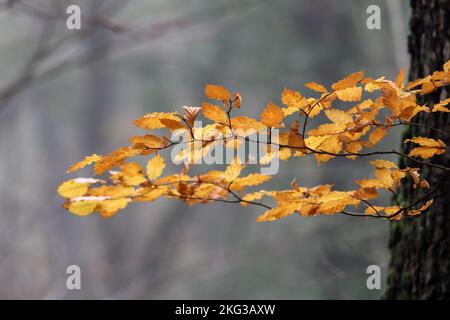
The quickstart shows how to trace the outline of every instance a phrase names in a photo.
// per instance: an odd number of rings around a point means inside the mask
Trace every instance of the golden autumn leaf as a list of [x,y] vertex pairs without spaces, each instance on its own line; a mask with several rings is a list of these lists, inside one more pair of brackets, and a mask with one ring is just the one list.
[[333,90],[341,90],[356,86],[364,77],[364,71],[360,71],[351,74],[335,83],[331,86]]
[[412,142],[420,145],[421,146],[428,147],[432,147],[441,148],[445,147],[445,143],[441,140],[440,139],[436,140],[431,138],[421,137],[412,137],[414,138],[404,140],[405,143],[410,142]]
[[377,168],[382,169],[398,169],[398,167],[394,162],[386,160],[381,159],[377,159],[369,162]]
[[148,134],[144,136],[136,136],[132,137],[129,139],[132,144],[142,144],[148,148],[158,149],[162,146],[162,142],[160,138],[157,136]]
[[154,201],[163,195],[168,191],[168,187],[159,187],[157,188],[143,188],[139,190],[138,191],[138,195],[135,199],[136,201],[141,202],[152,202]]
[[293,204],[284,206],[280,207],[277,207],[269,210],[264,213],[257,218],[257,222],[267,222],[277,220],[286,216],[290,215],[295,212],[298,206],[299,205]]
[[373,92],[382,88],[382,84],[377,81],[373,80],[366,79],[364,87],[364,90],[368,92]]
[[131,162],[120,166],[120,172],[116,172],[111,175],[112,179],[123,183],[128,186],[134,186],[139,185],[147,181],[145,177],[142,169],[139,163],[135,162]]
[[64,182],[58,187],[57,191],[59,195],[65,198],[71,198],[83,196],[88,190],[88,183],[83,183],[77,182],[74,180],[69,180]]
[[101,156],[100,156],[96,154],[93,154],[90,156],[85,157],[85,159],[73,165],[68,169],[67,173],[73,172],[85,167],[86,166],[92,164],[92,163],[101,159]]
[[163,119],[166,119],[178,121],[180,119],[179,115],[175,112],[166,113],[162,112],[152,112],[154,113],[149,113],[137,119],[133,122],[136,126],[149,130],[164,128],[166,126],[159,120]]
[[152,181],[158,178],[162,173],[165,167],[165,161],[159,154],[154,157],[148,161],[146,168],[147,175],[150,180]]
[[307,99],[299,92],[286,88],[284,88],[281,95],[281,100],[284,105],[291,109],[296,110],[302,109],[307,105],[308,105]]
[[305,84],[305,88],[306,87],[314,91],[321,93],[326,93],[327,91],[327,89],[323,86],[315,82],[309,82]]
[[173,131],[181,129],[187,129],[180,121],[171,119],[160,119],[160,122],[167,128],[171,131]]
[[227,115],[223,109],[218,106],[205,102],[202,105],[202,111],[205,117],[215,122],[224,124],[228,124],[228,119]]
[[378,193],[376,189],[377,188],[372,187],[370,188],[361,188],[355,191],[354,195],[357,199],[366,200],[372,199],[378,197],[379,194]]
[[346,127],[345,124],[331,123],[327,123],[319,126],[318,128],[308,131],[308,135],[312,136],[316,136],[327,135],[325,136],[338,134],[344,132]]
[[241,205],[245,207],[246,206],[248,205],[248,202],[252,202],[255,201],[260,200],[269,193],[264,190],[246,194],[242,199],[244,201],[241,201]]
[[266,128],[263,124],[252,118],[247,117],[243,116],[239,116],[231,119],[231,125],[234,129],[247,131],[248,130],[253,130],[257,132],[258,131],[266,129]]
[[122,147],[118,149],[96,161],[94,167],[95,174],[98,175],[102,174],[106,171],[118,166],[122,165],[127,158],[135,156],[139,154],[141,150],[130,147]]
[[118,212],[120,210],[125,208],[131,200],[130,198],[122,198],[118,199],[100,201],[98,204],[97,210],[98,210],[101,216],[107,218],[112,216]]
[[115,199],[127,197],[132,197],[136,195],[136,192],[134,188],[130,186],[126,186],[122,185],[118,184],[120,185],[107,185],[89,189],[88,193],[86,193],[90,196],[95,196],[99,197],[101,196],[105,197],[109,199]]
[[445,149],[440,148],[428,147],[417,147],[412,149],[408,155],[412,157],[420,157],[426,159],[433,157],[433,156],[441,154],[445,152]]
[[282,127],[282,122],[284,118],[284,114],[282,109],[278,106],[274,104],[271,102],[269,102],[261,114],[261,123],[262,123],[268,127],[274,128],[278,128]]
[[370,134],[369,137],[369,141],[374,145],[376,144],[382,139],[386,136],[387,132],[388,131],[384,128],[377,127],[379,128],[375,128]]
[[343,144],[339,141],[338,136],[333,135],[331,136],[327,136],[323,141],[315,150],[318,152],[314,154],[314,155],[318,164],[320,165],[322,163],[326,162],[335,157],[333,154],[338,154],[341,152]]
[[240,174],[244,166],[241,164],[237,163],[236,158],[233,163],[228,165],[225,171],[225,179],[229,182],[233,182]]
[[353,87],[350,87],[338,90],[335,92],[338,98],[339,99],[343,101],[358,101],[361,99],[362,93],[362,87],[358,87],[357,86]]
[[339,124],[343,124],[352,123],[353,121],[353,117],[349,114],[342,110],[334,109],[329,109],[324,111],[328,119],[334,123]]
[[320,100],[313,98],[308,98],[307,100],[308,104],[303,108],[304,112],[308,115],[309,118],[313,118],[320,114],[321,110],[325,109],[324,108],[323,104],[320,101]]
[[405,73],[403,68],[401,68],[399,72],[399,73],[396,78],[395,83],[398,86],[396,87],[403,88],[404,86],[404,81]]
[[446,106],[450,103],[450,98],[443,100],[433,106],[432,111],[433,112],[450,112],[450,108],[449,110]]
[[221,86],[217,85],[207,84],[205,88],[205,94],[208,99],[218,100],[223,101],[229,101],[230,99],[230,94],[227,89]]
[[421,137],[412,137],[414,138],[404,140],[405,143],[412,142],[420,145],[420,147],[413,148],[410,152],[408,156],[415,157],[420,157],[426,159],[433,157],[433,156],[441,154],[445,152],[445,144],[441,139],[436,140],[431,138]]
[[83,216],[89,215],[95,211],[99,203],[99,201],[91,200],[87,200],[83,201],[74,201],[69,203],[68,209],[70,212],[76,215]]
[[257,173],[254,173],[250,174],[245,177],[240,178],[236,178],[233,183],[230,187],[233,190],[241,191],[246,187],[256,186],[265,182],[271,179],[271,176],[264,175]]

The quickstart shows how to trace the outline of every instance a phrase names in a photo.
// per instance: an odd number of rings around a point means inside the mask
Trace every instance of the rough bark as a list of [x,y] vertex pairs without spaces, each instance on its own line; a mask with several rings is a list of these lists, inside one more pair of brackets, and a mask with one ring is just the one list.
[[[450,192],[449,183],[444,182],[439,189],[433,205],[423,216],[415,218],[409,218],[397,223],[391,223],[391,231],[389,245],[391,252],[391,259],[388,278],[388,287],[384,297],[388,299],[450,299]],[[410,31],[408,46],[411,58],[410,76],[411,80],[427,75],[436,70],[442,70],[442,66],[450,57],[450,0],[411,0],[411,10]],[[445,113],[438,113],[431,118],[423,115],[417,117],[412,121],[421,123],[450,132],[450,116]],[[445,136],[427,129],[416,127],[409,127],[404,131],[402,139],[420,135],[443,139],[449,146],[450,142]],[[402,203],[408,203],[418,195],[410,183],[406,183],[401,186],[400,194]],[[449,88],[447,87],[432,94],[423,97],[420,103],[427,101],[434,102],[449,96]],[[427,179],[432,183],[436,183],[442,176],[442,171],[437,170],[429,171],[425,168],[421,168],[426,172]],[[450,159],[447,153],[432,160],[450,167]],[[400,163],[401,167],[410,166],[417,166],[401,158]],[[404,152],[409,152],[407,145],[401,144]]]

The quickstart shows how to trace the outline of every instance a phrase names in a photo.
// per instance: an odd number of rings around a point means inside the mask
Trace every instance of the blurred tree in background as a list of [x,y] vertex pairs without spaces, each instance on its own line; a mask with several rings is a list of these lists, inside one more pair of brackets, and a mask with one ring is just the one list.
[[[388,288],[385,297],[389,299],[450,299],[450,235],[449,231],[450,221],[450,195],[446,183],[438,189],[438,193],[433,206],[429,213],[416,219],[409,219],[396,224],[392,224],[389,245],[391,252],[391,259],[389,271]],[[431,1],[411,0],[412,11],[410,22],[410,33],[408,46],[411,57],[410,79],[416,79],[437,69],[450,58],[450,0],[435,0]],[[450,120],[447,114],[439,114],[431,118],[418,115],[413,121],[449,132]],[[425,135],[449,141],[446,136],[424,127],[411,127],[402,134],[404,139],[417,135]],[[419,102],[431,101],[435,103],[449,96],[448,87],[443,87],[436,92],[425,97]],[[401,199],[406,202],[417,196],[417,191],[409,184],[403,184],[402,188]],[[427,178],[431,182],[441,179],[443,172],[430,171]],[[444,155],[435,162],[448,167],[450,161],[448,155]],[[410,161],[402,159],[400,164],[404,167],[410,165]],[[404,143],[403,152],[409,152],[408,146]]]

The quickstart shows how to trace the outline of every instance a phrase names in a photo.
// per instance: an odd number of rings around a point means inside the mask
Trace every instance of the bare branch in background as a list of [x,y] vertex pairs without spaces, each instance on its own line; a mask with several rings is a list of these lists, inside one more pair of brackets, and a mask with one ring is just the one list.
[[[38,41],[38,47],[35,53],[26,64],[23,70],[17,78],[0,90],[0,112],[5,109],[10,99],[34,83],[44,81],[72,69],[85,66],[108,57],[108,55],[103,55],[101,48],[107,44],[98,42],[98,55],[91,52],[83,52],[71,55],[52,65],[40,71],[40,67],[56,56],[58,50],[64,45],[71,45],[87,35],[92,28],[103,28],[117,35],[125,36],[134,41],[133,46],[128,43],[126,49],[139,45],[144,41],[154,40],[165,36],[174,31],[188,28],[217,19],[217,14],[223,16],[228,12],[227,8],[232,7],[232,11],[250,9],[256,4],[260,4],[266,1],[245,1],[232,3],[226,2],[192,13],[180,17],[156,23],[146,27],[140,27],[134,26],[108,18],[95,16],[83,16],[83,25],[87,31],[76,32],[71,35],[67,35],[58,40],[54,44],[50,44],[51,35],[47,30]],[[16,0],[12,3],[7,1],[3,3],[4,10],[12,9],[47,23],[66,20],[65,13],[54,8],[43,9],[31,1]],[[123,7],[119,6],[110,6],[114,12],[119,10]],[[129,2],[120,2],[122,6]],[[113,12],[108,12],[110,16]]]

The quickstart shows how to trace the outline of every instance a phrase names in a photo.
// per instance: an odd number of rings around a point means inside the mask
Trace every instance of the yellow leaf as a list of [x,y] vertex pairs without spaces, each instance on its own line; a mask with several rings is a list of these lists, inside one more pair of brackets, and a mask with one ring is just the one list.
[[416,147],[410,151],[409,156],[414,157],[420,157],[425,159],[433,157],[433,156],[441,154],[445,152],[445,149],[440,148],[428,147]]
[[136,193],[135,189],[132,187],[120,185],[110,185],[106,186],[101,186],[96,188],[92,188],[88,191],[88,195],[95,196],[104,196],[109,198],[110,199],[115,199],[134,196]]
[[120,181],[125,183],[126,185],[131,186],[135,186],[147,181],[147,180],[144,175],[140,164],[136,162],[131,162],[120,166],[121,171],[112,175],[112,178]]
[[149,130],[163,128],[166,126],[159,120],[164,119],[175,120],[179,120],[180,118],[178,114],[174,112],[169,113],[159,112],[152,112],[154,113],[149,113],[137,119],[133,122],[136,126]]
[[282,123],[284,116],[283,110],[278,106],[274,104],[271,102],[269,102],[261,114],[261,122],[268,127],[277,128],[278,128],[282,127],[281,123]]
[[308,104],[304,109],[304,110],[309,117],[312,118],[313,118],[319,114],[323,108],[322,102],[321,104],[318,99],[310,98],[308,99],[307,100]]
[[205,117],[215,122],[224,124],[228,124],[228,119],[227,115],[223,109],[218,106],[205,102],[202,105],[202,111]]
[[237,163],[236,158],[235,161],[227,166],[227,167],[225,171],[225,179],[229,182],[231,182],[235,180],[240,174],[244,166],[241,164]]
[[376,189],[377,188],[361,188],[357,190],[356,190],[354,194],[354,195],[357,199],[366,200],[372,199],[378,197],[378,193]]
[[68,169],[67,173],[73,172],[78,170],[92,163],[97,161],[102,158],[102,157],[96,154],[93,154],[93,155],[85,157],[85,159],[73,165]]
[[308,131],[308,135],[313,136],[327,135],[331,135],[341,133],[345,130],[345,124],[330,123],[326,123],[319,126],[318,128],[314,129]]
[[245,131],[253,129],[257,132],[266,128],[263,124],[254,119],[247,117],[243,116],[239,116],[231,119],[231,125],[233,129],[238,130],[243,130]]
[[135,198],[135,201],[140,202],[152,202],[154,201],[166,193],[168,189],[167,187],[163,186],[164,187],[152,188],[143,188],[138,191],[138,197]]
[[[342,149],[342,142],[339,141],[337,136],[328,136],[320,145],[316,150],[318,152],[325,152],[335,154],[339,154]],[[329,154],[322,154],[316,153],[314,155],[318,164],[320,164],[326,162],[336,156]]]
[[295,212],[298,206],[297,204],[286,205],[288,206],[277,207],[269,210],[265,212],[257,218],[256,222],[264,222],[273,221],[287,216]]
[[364,77],[364,71],[358,71],[360,72],[355,72],[335,83],[330,87],[335,90],[340,90],[348,88],[353,87],[361,81]]
[[314,150],[318,148],[329,136],[328,135],[324,135],[322,136],[311,136],[303,140],[306,146],[306,147]]
[[336,109],[329,109],[324,111],[328,119],[334,123],[339,124],[345,124],[353,122],[353,120],[352,116],[348,114],[344,111]]
[[445,147],[445,143],[441,140],[440,139],[436,140],[431,138],[421,137],[414,137],[410,139],[406,139],[404,142],[406,143],[409,142],[412,142],[424,147],[432,147],[441,148]]
[[84,216],[88,215],[95,211],[96,208],[99,202],[97,201],[88,200],[86,201],[78,201],[70,202],[68,209],[71,213],[76,214],[74,215]]
[[241,191],[246,187],[252,186],[256,186],[265,182],[271,179],[271,176],[263,175],[256,173],[252,173],[245,177],[235,179],[232,185],[231,184],[231,189],[239,191]]
[[69,180],[64,182],[58,187],[57,191],[62,197],[67,198],[71,198],[83,196],[88,190],[88,183],[79,183],[73,180]]
[[95,174],[99,175],[112,168],[123,164],[124,160],[129,157],[139,154],[143,150],[136,149],[129,147],[122,147],[103,157],[95,163],[94,168]]
[[373,92],[377,90],[379,90],[383,87],[381,85],[374,81],[369,81],[371,82],[367,82],[364,87],[365,91],[369,92]]
[[387,135],[387,130],[383,128],[377,127],[379,128],[375,128],[370,134],[369,137],[369,141],[374,145],[376,144]]
[[394,162],[380,159],[377,159],[369,162],[377,168],[381,169],[386,168],[384,169],[389,169],[393,168],[398,169],[398,167]]
[[439,112],[437,111],[444,112],[450,112],[450,108],[449,110],[446,106],[447,105],[450,103],[450,98],[443,100],[439,103],[435,104],[432,109],[432,112]]
[[298,110],[304,108],[308,103],[305,97],[300,93],[296,91],[286,88],[284,88],[281,95],[281,102],[289,108]]
[[365,210],[365,214],[368,215],[375,215],[373,216],[381,215],[383,212],[385,208],[380,206],[368,206]]
[[286,108],[282,108],[285,118],[286,117],[294,113],[299,111],[299,109],[295,107],[290,107]]
[[314,91],[322,93],[327,93],[327,89],[323,86],[315,82],[309,82],[305,84],[305,88],[306,87]]
[[187,129],[180,121],[171,119],[160,119],[160,122],[171,131],[175,131],[181,129]]
[[136,136],[132,137],[129,139],[132,144],[142,144],[149,148],[153,148],[157,149],[161,147],[161,140],[158,136],[148,134],[144,136]]
[[361,99],[362,91],[362,87],[358,87],[354,86],[356,87],[351,87],[339,90],[336,91],[336,94],[339,99],[343,101],[358,101]]
[[165,167],[165,161],[159,154],[154,157],[148,161],[146,169],[147,173],[147,175],[151,181],[152,181],[158,178],[162,173]]
[[267,195],[267,192],[263,190],[259,191],[247,194],[241,199],[245,200],[241,202],[241,205],[245,207],[248,203],[245,201],[253,201],[260,200],[265,196]]
[[221,86],[217,85],[207,84],[205,88],[205,94],[208,99],[212,99],[224,101],[229,101],[230,99],[230,94],[227,89]]
[[397,76],[395,82],[397,86],[397,87],[402,88],[404,87],[404,77],[405,75],[404,70],[405,69],[401,68],[398,75]]
[[132,199],[126,198],[120,198],[122,199],[107,200],[99,202],[97,211],[98,210],[99,211],[101,216],[106,218],[112,216],[118,211],[125,208],[131,200]]
[[[371,162],[377,166],[375,173],[376,179],[372,179],[356,180],[357,185],[358,184],[363,188],[381,188],[385,189],[392,188],[395,182],[404,176],[405,173],[398,171],[392,171],[385,167],[390,167],[393,163],[389,161],[380,160],[376,160]],[[400,174],[398,177],[394,175],[394,172],[399,172]]]
[[[347,144],[345,147],[345,152],[348,153],[352,153],[354,154],[359,153],[362,149],[362,144],[358,141],[352,141],[348,143]],[[346,158],[348,158],[354,160],[358,156],[354,155],[351,155]]]

